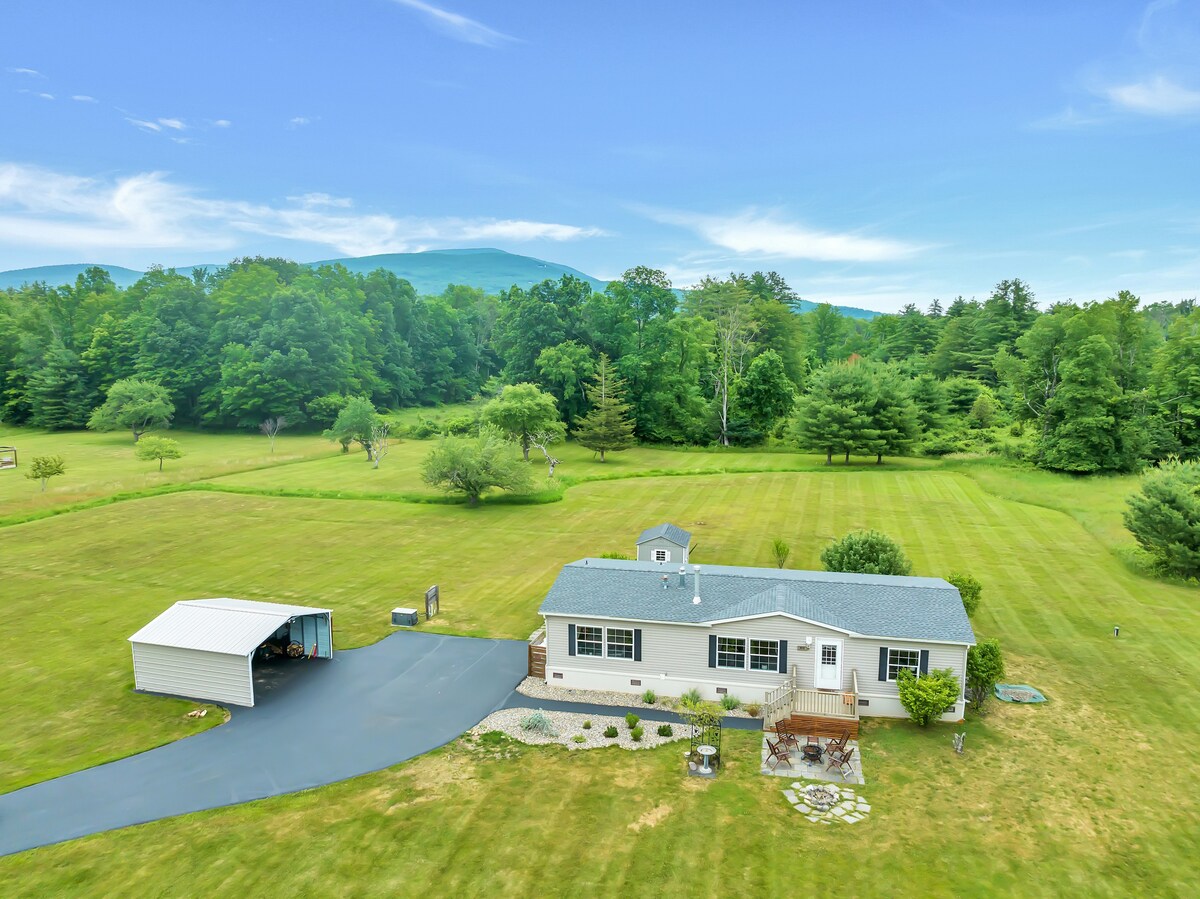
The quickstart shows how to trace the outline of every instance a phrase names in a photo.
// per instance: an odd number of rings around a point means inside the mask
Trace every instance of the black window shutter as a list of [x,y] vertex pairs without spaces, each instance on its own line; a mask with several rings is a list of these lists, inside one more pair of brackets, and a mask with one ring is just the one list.
[[717,660],[717,639],[716,635],[709,635],[709,654],[708,667],[712,668],[716,668]]
[[788,645],[786,640],[779,640],[778,667],[778,673],[786,674],[788,670],[787,650]]
[[576,656],[576,625],[573,623],[568,623],[568,652],[569,656]]
[[921,675],[928,675],[929,655],[929,650],[920,650],[919,665],[919,670]]
[[879,654],[879,661],[878,680],[886,682],[888,678],[888,655],[889,651],[887,647],[880,647]]
[[634,629],[633,636],[634,643],[633,647],[634,655],[634,661],[640,662],[642,659],[642,629]]

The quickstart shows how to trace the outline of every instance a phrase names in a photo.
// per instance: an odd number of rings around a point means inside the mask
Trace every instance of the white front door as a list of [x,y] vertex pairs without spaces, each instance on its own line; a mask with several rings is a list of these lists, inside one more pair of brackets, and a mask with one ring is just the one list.
[[842,690],[842,640],[818,638],[815,643],[815,659],[814,686],[818,689]]

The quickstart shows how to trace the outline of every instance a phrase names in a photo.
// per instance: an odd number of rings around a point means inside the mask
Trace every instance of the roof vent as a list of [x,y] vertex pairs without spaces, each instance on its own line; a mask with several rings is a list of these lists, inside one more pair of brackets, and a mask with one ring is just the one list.
[[695,577],[695,591],[693,600],[693,604],[698,604],[701,602],[700,591],[700,575],[701,565],[695,565],[693,569]]
[[668,575],[665,574],[661,576],[662,585],[664,589],[668,589],[668,579],[669,581]]
[[679,577],[678,586],[683,589],[686,585],[685,579],[686,575],[686,566],[681,565],[679,569]]

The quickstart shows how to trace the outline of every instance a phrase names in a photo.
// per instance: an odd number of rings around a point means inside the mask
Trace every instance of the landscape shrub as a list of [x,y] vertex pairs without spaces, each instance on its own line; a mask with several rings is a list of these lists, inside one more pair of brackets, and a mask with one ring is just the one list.
[[442,433],[457,436],[465,436],[474,434],[478,429],[479,425],[478,420],[474,415],[460,415],[450,417],[445,420],[440,429]]
[[580,744],[584,743],[586,741],[586,737],[583,735],[576,735],[572,737],[573,742]]
[[416,422],[408,427],[406,432],[408,437],[418,440],[425,440],[431,438],[439,433],[438,425],[433,421],[428,419],[424,419]]
[[993,638],[981,641],[968,649],[966,672],[967,697],[975,707],[976,711],[982,711],[986,700],[993,695],[994,687],[1005,675],[1005,668],[998,639]]
[[937,719],[958,699],[959,692],[958,683],[950,669],[937,669],[919,677],[915,676],[910,669],[905,668],[900,670],[897,680],[900,702],[915,723],[921,726],[925,726]]
[[912,563],[905,555],[899,544],[887,535],[875,530],[858,530],[849,533],[826,546],[820,557],[826,571],[889,575],[907,575],[911,573]]
[[701,703],[702,699],[699,688],[691,688],[683,693],[680,698],[680,704],[685,708],[693,707]]
[[756,703],[750,703],[745,706],[745,710],[750,717],[759,717],[761,710],[761,706]]
[[630,733],[631,739],[635,742],[639,742],[642,740],[644,732],[642,727],[638,726],[631,729]]
[[959,572],[954,572],[947,576],[946,580],[958,589],[962,598],[965,611],[969,617],[973,617],[980,604],[982,589],[981,583],[971,575]]
[[582,724],[583,729],[587,730],[592,728],[592,724],[590,720],[585,720]]
[[649,689],[642,694],[642,700],[644,704],[653,705],[657,700],[656,694],[653,690]]
[[631,730],[635,728],[640,720],[639,716],[631,712],[625,716],[625,720],[629,729]]
[[548,716],[543,711],[538,710],[521,720],[520,724],[522,729],[538,733],[550,737],[555,736],[556,732]]
[[721,707],[727,711],[732,711],[738,708],[742,704],[739,698],[731,694],[725,694],[721,700]]
[[669,737],[673,736],[673,727],[669,724],[662,724],[657,727],[657,734],[662,737]]
[[618,730],[615,725],[611,725],[606,727],[604,734],[605,738],[614,739],[618,736]]
[[625,553],[614,551],[601,553],[600,558],[604,559],[621,560],[631,560],[631,557]]

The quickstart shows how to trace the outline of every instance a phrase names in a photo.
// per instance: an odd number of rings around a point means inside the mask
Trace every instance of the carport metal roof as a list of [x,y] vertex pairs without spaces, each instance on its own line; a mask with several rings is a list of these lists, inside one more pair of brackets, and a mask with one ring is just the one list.
[[129,642],[181,648],[235,655],[248,655],[280,627],[296,617],[332,613],[329,609],[225,598],[178,601],[129,638]]

